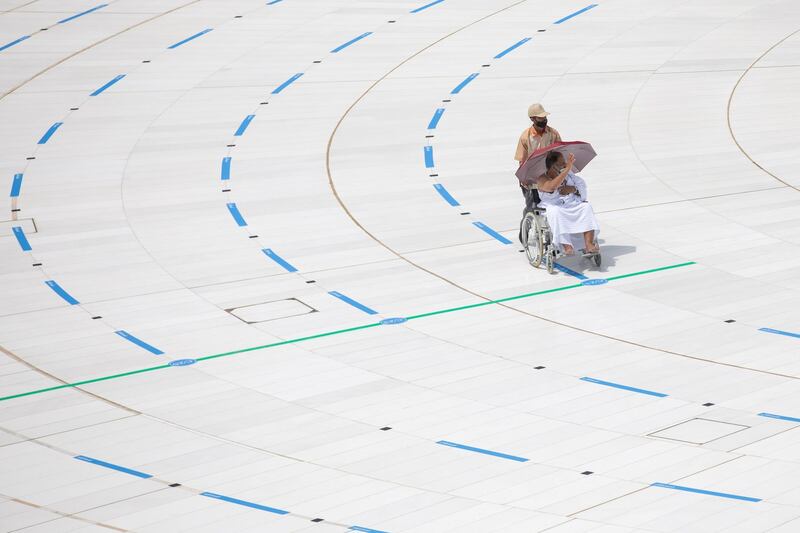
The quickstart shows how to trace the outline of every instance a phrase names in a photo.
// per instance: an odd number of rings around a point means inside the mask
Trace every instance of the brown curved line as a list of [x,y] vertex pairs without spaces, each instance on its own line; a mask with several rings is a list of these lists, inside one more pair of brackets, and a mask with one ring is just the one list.
[[[325,160],[329,186],[334,196],[342,209],[356,226],[379,245],[397,257],[417,269],[423,271],[460,290],[485,301],[493,300],[462,286],[447,278],[416,263],[395,250],[381,240],[362,225],[352,213],[339,195],[332,177],[330,161],[333,141],[340,127],[353,109],[380,83],[400,67],[446,39],[482,21],[527,1],[521,0],[472,22],[444,36],[409,56],[387,72],[373,83],[348,107],[340,118],[332,131],[327,144]],[[723,362],[655,347],[589,330],[554,320],[519,309],[503,303],[496,304],[515,312],[553,324],[591,335],[645,349],[679,357],[732,368],[796,380],[800,377],[792,375]]]
[[[34,503],[29,501],[14,497],[5,496],[11,501],[36,509],[42,510],[64,518],[71,519],[115,531],[128,532],[131,530],[121,528],[93,520],[79,516],[78,512],[70,513],[58,510],[47,506]],[[20,531],[23,529],[19,529],[15,531]],[[27,530],[27,527],[22,528]]]
[[[199,2],[201,0],[192,0],[192,1],[147,19],[107,37],[71,54],[52,64],[16,86],[7,92],[0,96],[0,101],[4,98],[40,76],[68,60],[88,50],[122,34],[164,16]],[[2,346],[0,346],[0,352],[17,362],[36,372],[49,378],[61,384],[68,384],[68,382],[48,372],[29,362]],[[123,405],[79,387],[72,387],[94,398],[134,414],[141,414],[143,413]]]
[[745,77],[755,65],[773,50],[800,31],[800,28],[789,34],[773,45],[752,62],[742,74],[737,81],[729,96],[727,107],[726,116],[728,129],[731,136],[738,149],[758,168],[776,180],[795,190],[800,191],[798,187],[785,181],[762,166],[762,165],[755,161],[739,142],[731,125],[731,112],[732,100],[736,91]]
[[168,11],[159,14],[128,27],[114,34],[100,40],[57,61],[31,77],[12,88],[8,91],[0,95],[0,100],[13,93],[37,78],[68,60],[86,51],[91,49],[133,29],[137,28],[143,25],[161,17],[167,15],[201,1],[202,0],[193,0],[185,4],[174,8]]
[[329,185],[335,198],[352,222],[368,236],[389,252],[413,266],[430,274],[463,291],[485,300],[489,299],[462,286],[413,262],[390,247],[365,228],[353,215],[340,197],[333,181],[330,162],[331,149],[334,138],[340,127],[349,114],[362,99],[375,87],[395,71],[405,64],[439,43],[463,30],[468,28],[499,13],[523,3],[528,0],[520,0],[512,4],[478,19],[440,38],[416,52],[402,61],[369,86],[345,111],[333,129],[329,138],[326,149],[326,170]]
[[28,6],[39,1],[40,0],[32,0],[27,3],[17,6],[13,8],[2,11],[0,14],[4,14],[11,13]]
[[[332,142],[336,132],[352,109],[376,86],[395,70],[429,48],[454,34],[496,14],[511,8],[528,0],[521,0],[509,6],[475,21],[445,36],[403,61],[370,86],[345,112],[338,122],[329,139],[326,152],[326,168],[330,186],[338,202],[354,223],[367,235],[393,254],[411,265],[432,275],[466,292],[484,300],[488,298],[463,287],[442,276],[420,266],[395,251],[372,234],[358,222],[341,200],[333,184],[330,167],[330,157]],[[532,314],[503,304],[498,304],[509,309],[532,317],[576,330],[645,348],[708,362],[795,379],[797,377],[723,363],[717,362],[646,346],[605,335],[585,330]],[[70,58],[123,33],[162,16],[196,3],[201,0],[193,1],[141,22],[93,44],[59,61],[2,95],[0,99],[17,90],[24,85]],[[67,383],[63,380],[31,364],[0,345],[0,352],[31,369],[63,384]],[[78,387],[72,387],[93,397],[136,414],[144,414]],[[153,417],[174,426],[183,428],[196,433],[202,433],[172,422]],[[35,504],[12,498],[23,504],[36,506]],[[234,444],[247,446],[254,449],[261,449],[238,442]],[[92,522],[98,525],[118,529],[113,526]],[[214,435],[217,439],[232,442]],[[300,459],[291,458],[301,462],[307,462]],[[269,450],[261,450],[277,455]]]
[[[11,359],[25,366],[31,370],[49,378],[63,385],[69,385],[69,383],[61,378],[27,361],[4,347],[0,344],[0,353],[2,353]],[[76,386],[71,388],[79,391],[94,398],[131,413],[138,415],[143,414],[141,412],[94,393],[80,387]]]

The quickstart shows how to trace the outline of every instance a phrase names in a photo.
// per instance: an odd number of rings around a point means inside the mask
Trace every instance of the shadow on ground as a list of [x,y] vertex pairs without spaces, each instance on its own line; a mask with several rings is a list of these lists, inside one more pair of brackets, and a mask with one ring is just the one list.
[[606,273],[616,265],[616,258],[625,255],[636,252],[636,246],[612,245],[605,245],[600,239],[601,253],[601,266],[597,267],[593,262],[578,255],[569,257],[564,257],[558,260],[558,264],[584,276],[590,277],[598,277],[597,274]]

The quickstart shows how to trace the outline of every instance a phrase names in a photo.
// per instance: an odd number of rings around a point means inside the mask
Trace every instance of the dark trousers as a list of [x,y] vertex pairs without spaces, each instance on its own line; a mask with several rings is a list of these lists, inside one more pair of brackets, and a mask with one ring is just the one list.
[[537,204],[541,202],[537,189],[528,189],[521,186],[520,188],[525,199],[525,212],[531,211]]
[[[523,213],[523,220],[526,214],[532,211],[537,204],[541,201],[537,189],[527,189],[521,186],[521,190],[525,199],[525,207]],[[525,239],[522,233],[522,221],[520,224],[519,239],[520,243],[525,244]]]

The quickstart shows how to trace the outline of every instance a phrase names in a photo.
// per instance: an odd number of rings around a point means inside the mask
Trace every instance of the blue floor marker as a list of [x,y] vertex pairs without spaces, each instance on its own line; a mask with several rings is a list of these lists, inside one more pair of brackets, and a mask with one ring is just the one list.
[[581,9],[562,18],[554,22],[554,24],[560,24],[589,10],[597,6],[599,4],[592,4],[588,6]]
[[157,348],[141,340],[127,332],[123,330],[114,331],[116,334],[134,344],[156,355],[161,355],[165,353]]
[[123,73],[122,75],[118,75],[114,78],[90,94],[90,96],[97,96],[118,82],[126,76]]
[[232,157],[224,157],[222,161],[221,170],[221,180],[230,180],[231,161]]
[[585,286],[594,286],[606,284],[608,283],[608,279],[598,278],[589,279],[588,278],[583,280],[581,284]]
[[374,32],[366,32],[346,42],[331,50],[330,53],[337,53],[342,50],[350,46],[360,40],[372,34]]
[[21,190],[22,183],[23,179],[23,173],[16,173],[13,178],[12,183],[11,191],[9,196],[13,198],[19,197]]
[[8,43],[4,45],[0,46],[0,51],[3,51],[31,37],[28,35],[26,35]]
[[442,440],[437,442],[437,444],[479,453],[519,462],[528,462],[529,459],[522,457],[507,454],[460,444]]
[[554,266],[557,270],[581,280],[588,280],[588,277],[580,273],[570,269],[567,267],[556,263]]
[[663,483],[653,483],[650,487],[657,487],[688,492],[699,494],[746,501],[753,502],[758,502],[763,501],[759,498],[743,496],[727,493],[718,492],[688,487]]
[[780,335],[797,338],[800,338],[800,333],[795,333],[787,331],[780,330],[769,328],[759,328],[758,332],[759,331]]
[[285,260],[269,248],[266,248],[261,250],[265,255],[274,261],[285,269],[290,272],[297,272],[298,269]]
[[657,397],[667,397],[667,394],[642,389],[619,384],[601,380],[589,377],[581,377],[580,380],[597,384],[619,389]]
[[108,6],[108,4],[102,4],[95,7],[85,11],[79,13],[58,21],[58,24],[63,24],[65,23],[86,15]]
[[434,168],[433,148],[432,146],[424,146],[424,159],[426,168]]
[[18,226],[13,226],[12,230],[20,246],[23,251],[31,251],[32,249],[25,235],[22,227]]
[[46,144],[53,135],[60,127],[64,122],[56,122],[49,128],[38,142],[37,144],[41,145]]
[[434,187],[437,191],[442,197],[446,201],[452,206],[459,206],[460,204],[445,188],[443,185],[436,183],[438,184],[434,184]]
[[435,112],[428,125],[428,129],[435,129],[437,126],[445,110],[444,108],[437,108]]
[[152,475],[141,472],[103,461],[85,456],[79,455],[74,457],[75,459],[114,470],[145,479],[153,477]]
[[424,10],[443,2],[445,0],[434,0],[434,1],[420,7],[414,9],[409,12],[411,13],[417,13]]
[[373,529],[354,525],[350,527],[349,528],[350,531],[356,531],[366,533],[388,533],[388,532],[380,530]]
[[494,59],[499,59],[503,57],[512,51],[526,43],[531,40],[531,37],[527,37],[522,39],[513,45],[494,56]]
[[273,90],[271,94],[278,94],[295,81],[301,77],[304,73],[296,73],[291,77]]
[[247,226],[247,224],[237,207],[235,203],[226,203],[227,207],[230,213],[238,225],[241,227]]
[[77,300],[68,293],[57,283],[53,280],[48,280],[44,282],[57,294],[71,305],[75,305],[79,304],[78,300]]
[[273,0],[266,3],[268,4],[265,5],[273,5],[278,3],[284,0]]
[[289,514],[289,511],[279,509],[247,501],[209,492],[203,492],[199,495],[239,505],[272,513],[282,515]]
[[450,94],[457,94],[467,85],[477,77],[480,73],[472,73],[460,83],[452,90]]
[[255,115],[248,115],[241,123],[236,131],[234,135],[237,136],[242,136],[245,132],[252,121],[255,117]]
[[758,414],[759,416],[776,419],[793,422],[800,423],[800,418],[791,417],[787,416],[774,414],[770,413],[763,412]]
[[174,49],[180,46],[206,34],[212,31],[214,28],[207,28],[189,37],[171,45],[166,48],[169,49]]
[[474,225],[486,233],[502,243],[507,245],[513,242],[506,238],[496,231],[481,222],[473,222],[473,226]]
[[346,296],[336,291],[330,291],[329,294],[370,315],[378,314],[376,311]]

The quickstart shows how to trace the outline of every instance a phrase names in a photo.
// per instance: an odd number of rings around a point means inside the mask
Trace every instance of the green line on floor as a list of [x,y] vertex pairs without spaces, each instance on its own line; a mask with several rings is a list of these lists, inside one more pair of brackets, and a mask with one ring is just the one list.
[[278,342],[228,352],[197,358],[196,361],[203,361],[242,353],[264,349],[281,346],[324,337],[380,326],[380,322],[365,325],[327,332]]
[[56,386],[26,392],[8,396],[0,397],[0,401],[2,401],[48,392],[61,389],[70,388],[93,383],[114,379],[147,372],[168,368],[171,366],[169,365],[158,365],[160,366],[151,367],[95,378],[72,383],[68,383]]
[[697,264],[694,262],[687,262],[683,263],[661,267],[637,272],[610,277],[605,279],[609,281],[632,277],[662,271]]
[[421,318],[448,313],[470,309],[490,305],[494,305],[505,302],[515,300],[551,293],[557,292],[570,289],[582,287],[582,284],[575,284],[556,288],[503,298],[495,300],[490,300],[478,303],[420,314],[406,317],[409,320]]
[[[247,348],[196,358],[197,362],[286,345],[298,343],[315,339],[351,332],[372,328],[383,325],[379,322],[338,330]],[[482,302],[409,316],[404,318],[411,320],[460,311],[517,300],[583,287],[583,284],[574,284],[565,286]],[[170,364],[166,364],[76,382],[0,397],[0,401],[4,401],[74,387],[170,368]],[[685,262],[683,263],[605,278],[609,281],[633,277],[697,264],[693,262]]]

